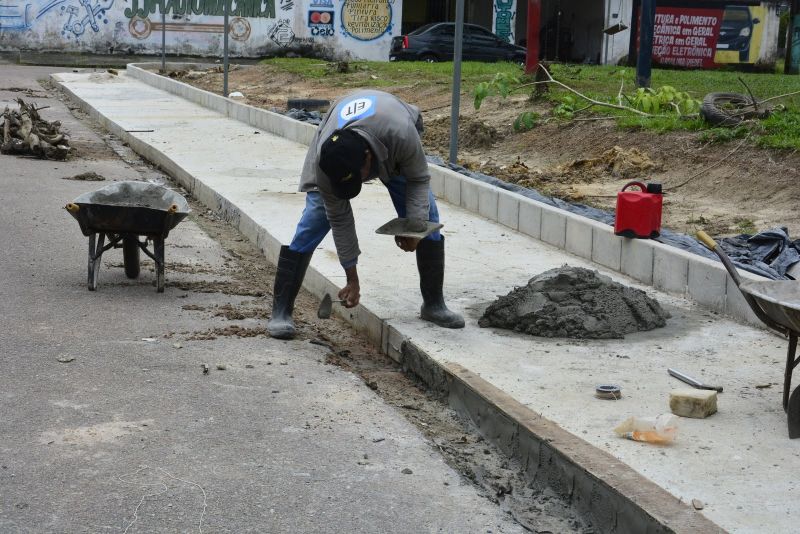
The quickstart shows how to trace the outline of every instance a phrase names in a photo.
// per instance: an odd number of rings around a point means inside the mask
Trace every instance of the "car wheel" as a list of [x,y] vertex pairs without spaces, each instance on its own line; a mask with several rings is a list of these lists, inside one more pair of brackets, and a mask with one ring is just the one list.
[[427,53],[429,54],[424,54],[420,56],[420,60],[425,62],[432,63],[437,62],[439,61],[438,57],[434,54]]

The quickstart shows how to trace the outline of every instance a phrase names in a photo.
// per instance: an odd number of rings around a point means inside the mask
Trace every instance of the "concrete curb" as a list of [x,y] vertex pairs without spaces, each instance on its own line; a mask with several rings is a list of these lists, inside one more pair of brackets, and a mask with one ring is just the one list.
[[[420,378],[431,389],[446,395],[451,406],[474,422],[482,434],[523,465],[530,480],[543,484],[566,496],[604,532],[683,532],[700,533],[723,532],[718,526],[615,458],[567,432],[510,397],[473,373],[455,364],[441,365],[415,346],[387,320],[363,306],[359,306],[341,316],[384,352]],[[258,247],[272,263],[276,263],[281,243],[231,202],[188,173],[162,152],[140,140],[106,117],[53,76],[53,80],[90,116],[142,156],[171,176],[197,199],[235,227]],[[318,298],[337,288],[313,267],[309,267],[303,286]],[[556,239],[563,226],[566,246],[567,216],[561,226],[558,216],[552,215],[552,221],[545,223],[544,211],[539,211],[545,233]],[[532,214],[544,206],[522,198],[519,213]],[[445,177],[461,191],[461,175]],[[296,121],[271,113],[270,120]],[[494,198],[493,191],[481,190],[484,198]],[[307,135],[303,129],[292,130],[297,135]],[[476,183],[486,189],[491,189],[486,184]],[[226,103],[240,105],[217,97]]]
[[[623,238],[615,235],[611,226],[553,207],[438,166],[430,165],[432,191],[437,197],[532,237],[623,274],[662,291],[691,299],[707,308],[761,328],[765,327],[751,310],[721,264],[655,241]],[[269,111],[233,101],[150,71],[148,68],[160,68],[160,63],[128,64],[128,75],[148,84],[252,126],[306,145],[311,143],[316,127]],[[760,276],[740,271],[743,280],[767,280]],[[173,63],[168,66],[187,65]]]

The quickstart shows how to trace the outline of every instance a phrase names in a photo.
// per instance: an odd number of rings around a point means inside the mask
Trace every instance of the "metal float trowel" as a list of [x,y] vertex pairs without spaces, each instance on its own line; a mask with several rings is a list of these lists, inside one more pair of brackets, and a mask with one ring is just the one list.
[[409,237],[418,239],[422,239],[443,227],[444,224],[426,221],[419,219],[396,218],[391,220],[377,229],[375,233],[386,235],[391,235],[399,237]]

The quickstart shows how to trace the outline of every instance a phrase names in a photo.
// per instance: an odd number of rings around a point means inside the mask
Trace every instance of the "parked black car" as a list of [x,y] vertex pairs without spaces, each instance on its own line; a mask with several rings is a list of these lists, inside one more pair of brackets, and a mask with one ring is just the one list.
[[[452,60],[454,50],[455,24],[445,22],[427,24],[406,35],[399,36],[392,39],[390,54],[390,61],[407,60],[418,60],[431,62]],[[521,64],[525,62],[526,54],[526,48],[506,42],[488,30],[480,26],[472,24],[464,24],[462,54],[462,59],[469,61],[512,61]]]
[[750,52],[752,35],[754,30],[754,25],[761,23],[759,18],[752,18],[749,7],[728,5],[725,8],[719,32],[719,37],[716,48],[720,50],[726,50],[739,51],[739,61],[743,63],[751,62],[749,56]]

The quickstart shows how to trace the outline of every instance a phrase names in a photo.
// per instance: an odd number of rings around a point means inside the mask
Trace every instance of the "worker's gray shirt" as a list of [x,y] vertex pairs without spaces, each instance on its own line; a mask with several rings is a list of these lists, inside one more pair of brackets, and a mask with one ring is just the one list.
[[350,201],[340,199],[333,194],[329,179],[319,167],[319,153],[322,143],[337,129],[345,127],[358,133],[367,141],[373,155],[373,172],[383,183],[388,183],[392,177],[400,175],[406,177],[406,217],[428,220],[429,206],[428,196],[430,177],[428,167],[420,137],[422,121],[418,108],[403,102],[391,94],[374,90],[361,90],[346,96],[335,102],[319,127],[307,153],[301,175],[300,192],[320,191],[340,261],[344,265],[353,265],[360,253]]

